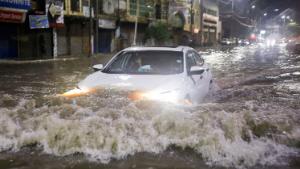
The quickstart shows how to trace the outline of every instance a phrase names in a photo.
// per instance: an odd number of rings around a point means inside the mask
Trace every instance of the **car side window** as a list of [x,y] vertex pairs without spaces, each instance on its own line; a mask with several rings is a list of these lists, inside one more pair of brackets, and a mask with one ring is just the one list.
[[115,60],[110,64],[112,65],[109,65],[108,71],[116,73],[121,72],[123,71],[124,67],[124,63],[126,59],[130,53],[125,53],[118,55]]
[[204,64],[204,59],[202,58],[203,57],[198,54],[199,53],[193,52],[194,54],[194,56],[197,66],[203,66]]
[[186,61],[187,71],[189,71],[190,70],[192,66],[196,66],[197,64],[195,60],[193,52],[188,52],[186,56]]

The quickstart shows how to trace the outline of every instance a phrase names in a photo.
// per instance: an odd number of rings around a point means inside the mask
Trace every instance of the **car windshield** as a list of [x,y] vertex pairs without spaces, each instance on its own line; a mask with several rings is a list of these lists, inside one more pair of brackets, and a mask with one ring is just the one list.
[[183,52],[175,51],[130,51],[128,52],[124,52],[118,55],[103,71],[105,73],[129,74],[178,74],[183,72]]

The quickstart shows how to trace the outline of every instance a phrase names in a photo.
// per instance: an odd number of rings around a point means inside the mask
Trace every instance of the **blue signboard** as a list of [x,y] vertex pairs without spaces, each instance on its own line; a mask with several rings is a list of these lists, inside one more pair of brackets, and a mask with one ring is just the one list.
[[49,23],[47,15],[29,15],[30,28],[32,29],[45,28],[49,28]]
[[6,8],[10,8],[17,9],[27,10],[31,8],[30,0],[0,0],[0,8],[2,7]]

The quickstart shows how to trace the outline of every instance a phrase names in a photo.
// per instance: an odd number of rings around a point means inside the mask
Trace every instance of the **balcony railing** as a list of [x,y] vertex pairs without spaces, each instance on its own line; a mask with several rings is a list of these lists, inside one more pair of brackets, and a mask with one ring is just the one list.
[[133,16],[135,16],[137,12],[138,7],[139,9],[139,16],[142,17],[153,17],[155,12],[153,6],[154,5],[147,5],[144,0],[139,0],[139,4],[136,3],[136,0],[130,0],[129,9],[129,14]]

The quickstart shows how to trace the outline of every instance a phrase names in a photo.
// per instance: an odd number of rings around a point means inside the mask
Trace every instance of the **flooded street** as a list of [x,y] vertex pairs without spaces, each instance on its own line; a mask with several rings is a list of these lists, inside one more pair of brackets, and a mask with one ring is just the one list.
[[[151,169],[184,168],[279,168],[295,169],[300,167],[300,56],[288,54],[283,46],[267,48],[256,45],[230,49],[214,50],[209,49],[201,52],[207,62],[212,67],[215,85],[213,91],[206,99],[204,103],[189,107],[182,107],[175,105],[150,101],[133,102],[127,98],[127,91],[100,91],[92,95],[71,99],[62,98],[57,95],[74,88],[77,83],[93,71],[91,67],[92,63],[103,62],[89,59],[64,60],[52,62],[13,64],[0,64],[0,169],[33,169],[40,168],[55,169],[144,168]],[[102,61],[107,62],[107,57]]]

